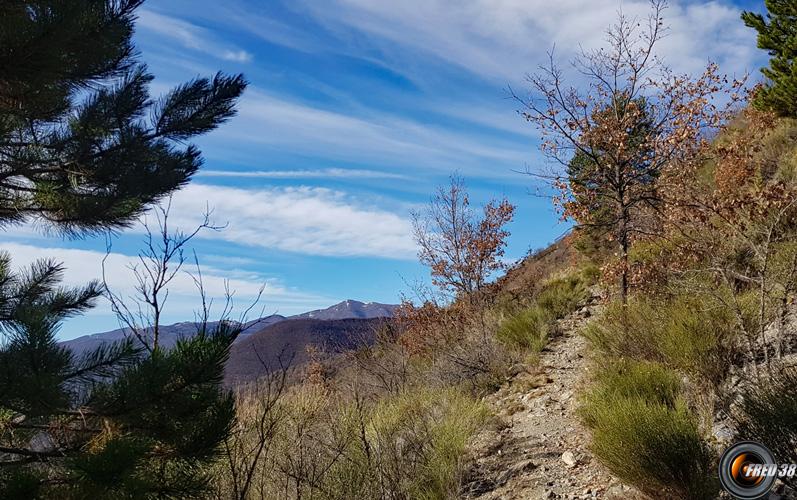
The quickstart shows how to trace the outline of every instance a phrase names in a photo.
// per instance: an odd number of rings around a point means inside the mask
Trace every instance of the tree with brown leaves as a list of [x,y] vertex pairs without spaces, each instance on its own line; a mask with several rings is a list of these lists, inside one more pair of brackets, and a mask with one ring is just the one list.
[[[657,232],[660,195],[654,183],[671,164],[693,164],[713,132],[726,120],[733,105],[739,98],[736,92],[742,85],[741,81],[730,82],[718,74],[716,65],[710,63],[705,72],[696,79],[675,74],[655,56],[655,47],[667,32],[662,22],[667,0],[651,0],[651,11],[646,24],[620,15],[617,23],[607,31],[608,48],[581,52],[572,65],[585,81],[582,89],[564,83],[564,74],[551,55],[549,65],[528,78],[532,91],[529,99],[513,95],[523,105],[522,115],[543,133],[543,153],[572,170],[573,161],[578,163],[578,177],[569,176],[565,173],[535,174],[548,180],[561,192],[554,200],[565,219],[572,219],[581,227],[598,227],[610,232],[617,245],[619,255],[620,293],[622,300],[626,301],[629,285],[628,251],[635,238]],[[593,210],[599,205],[605,210]]]
[[787,122],[779,122],[774,114],[757,111],[751,107],[742,112],[735,123],[725,129],[712,148],[713,176],[707,176],[705,171],[698,170],[682,177],[683,186],[664,209],[668,230],[665,236],[672,244],[651,265],[666,269],[691,291],[712,297],[734,314],[738,331],[746,346],[750,369],[758,376],[759,362],[769,369],[772,358],[780,360],[794,344],[794,331],[789,327],[788,315],[797,296],[797,188],[783,168],[788,166],[772,150],[770,139],[780,127],[791,127]]
[[478,219],[470,207],[470,200],[463,181],[459,176],[453,175],[448,186],[439,188],[424,212],[413,213],[414,238],[419,246],[419,260],[430,268],[433,284],[445,292],[462,297],[469,297],[483,289],[492,273],[504,267],[501,259],[509,232],[505,228],[514,215],[515,207],[505,199],[489,202],[483,209],[483,217]]

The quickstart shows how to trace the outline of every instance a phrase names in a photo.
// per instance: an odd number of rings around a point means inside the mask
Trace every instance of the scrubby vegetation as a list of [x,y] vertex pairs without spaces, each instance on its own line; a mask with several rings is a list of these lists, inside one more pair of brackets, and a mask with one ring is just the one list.
[[719,485],[713,475],[715,453],[704,441],[697,421],[685,399],[680,374],[658,364],[645,361],[613,361],[598,371],[594,385],[586,395],[581,410],[585,422],[592,431],[593,444],[592,448],[596,456],[621,478],[655,497],[665,492],[669,496],[684,498],[711,498],[717,493]]
[[[794,358],[797,354],[793,305],[797,283],[797,188],[794,175],[793,73],[790,43],[778,34],[795,26],[791,2],[768,2],[770,18],[745,13],[745,22],[759,31],[759,45],[772,51],[772,67],[764,72],[773,80],[752,92],[753,107],[737,100],[738,83],[717,77],[713,66],[699,79],[672,81],[666,72],[645,86],[634,79],[649,61],[644,55],[657,40],[662,2],[655,2],[650,28],[638,41],[633,38],[636,28],[619,23],[611,38],[613,58],[604,53],[588,54],[578,63],[596,80],[586,95],[557,91],[565,87],[554,67],[531,83],[546,100],[526,104],[530,119],[552,134],[547,145],[549,153],[570,167],[566,177],[554,177],[563,194],[558,200],[566,217],[576,221],[576,247],[589,259],[602,265],[604,289],[609,292],[602,313],[581,332],[589,342],[594,368],[590,383],[582,392],[581,417],[591,430],[593,452],[613,473],[654,498],[714,498],[718,493],[715,461],[730,437],[714,432],[717,425],[733,428],[737,439],[756,439],[771,447],[780,461],[794,460]],[[677,98],[677,111],[654,120],[676,119],[674,126],[658,129],[648,122]],[[719,91],[728,107],[706,106],[706,95]],[[700,123],[686,124],[700,116]]]
[[738,437],[759,441],[769,448],[782,462],[797,463],[797,393],[797,371],[792,367],[774,375],[769,379],[761,381],[745,392],[743,401],[737,410],[736,417]]
[[684,396],[681,378],[677,372],[653,362],[613,360],[598,371],[594,384],[586,394],[581,410],[584,421],[593,433],[593,450],[596,456],[621,478],[655,497],[664,493],[681,498],[712,498],[718,490],[718,484],[713,476],[713,451],[703,440],[698,420],[690,409]]
[[532,304],[510,314],[500,325],[496,333],[497,338],[507,346],[529,352],[539,352],[544,348],[550,336],[555,333],[555,322],[574,311],[588,300],[589,296],[588,287],[594,284],[594,275],[589,267],[582,271],[573,272],[563,277],[548,280],[541,285],[540,289],[533,297]]
[[[496,425],[495,418],[480,399],[506,382],[507,378],[528,363],[556,330],[556,321],[573,312],[590,298],[589,287],[595,283],[595,272],[566,271],[542,278],[537,287],[513,294],[487,281],[504,246],[504,234],[496,238],[471,229],[486,226],[467,210],[460,211],[467,194],[461,181],[453,179],[453,187],[432,200],[431,223],[416,218],[416,230],[433,232],[422,236],[435,244],[424,248],[439,290],[422,290],[420,305],[406,301],[373,343],[366,344],[336,362],[320,359],[293,371],[300,379],[289,385],[288,370],[279,370],[254,384],[241,388],[237,398],[238,420],[215,471],[215,494],[220,498],[345,498],[446,499],[459,497],[463,475],[468,464],[468,445],[483,428]],[[452,253],[440,250],[459,245],[480,251],[479,258],[446,261]],[[456,227],[469,229],[459,232],[434,215],[445,209],[468,214]],[[489,223],[496,235],[504,230]],[[487,246],[470,241],[489,239]],[[484,220],[492,218],[489,208]]]
[[503,322],[497,333],[498,339],[508,345],[534,352],[541,351],[547,342],[551,331],[551,318],[542,307],[535,305],[513,315]]
[[[343,500],[351,498],[442,499],[456,496],[464,468],[465,445],[489,417],[486,409],[466,394],[454,388],[436,390],[426,387],[406,388],[399,393],[374,400],[350,399],[351,393],[314,384],[306,384],[290,389],[268,413],[258,406],[265,395],[255,391],[239,398],[240,413],[249,417],[241,420],[239,432],[251,435],[236,435],[239,443],[228,456],[228,461],[220,465],[218,491],[219,497],[258,498],[306,497]],[[259,443],[263,438],[257,429],[250,427],[264,415],[269,415],[268,444],[256,458],[245,451],[253,449],[244,445]]]
[[[591,432],[593,454],[617,476],[652,497],[699,499],[717,496],[716,459],[728,438],[713,431],[718,424],[731,428],[739,438],[760,440],[783,461],[797,461],[797,377],[793,367],[797,349],[797,162],[793,41],[783,36],[794,31],[794,2],[769,0],[770,18],[745,13],[745,22],[759,31],[759,44],[773,55],[768,81],[745,101],[744,82],[729,80],[712,64],[699,76],[675,76],[652,55],[663,34],[664,0],[656,0],[647,26],[622,17],[610,32],[608,49],[585,53],[575,65],[590,82],[585,91],[567,88],[555,63],[531,79],[533,99],[520,99],[523,115],[545,132],[544,150],[567,169],[544,177],[557,189],[556,207],[576,225],[571,236],[527,259],[530,270],[515,268],[496,281],[515,208],[506,200],[493,201],[473,212],[464,182],[455,176],[414,219],[414,235],[437,290],[420,290],[375,337],[341,358],[312,353],[305,367],[276,366],[266,377],[230,392],[222,387],[223,366],[242,323],[227,316],[210,329],[206,307],[197,335],[165,350],[158,342],[159,295],[182,263],[182,246],[196,233],[168,236],[163,209],[162,241],[147,230],[149,244],[136,276],[144,306],[129,308],[107,287],[60,288],[61,265],[43,260],[24,272],[14,272],[8,256],[0,253],[0,330],[7,337],[0,347],[0,497],[192,498],[447,499],[459,496],[472,438],[494,420],[482,398],[533,364],[566,317],[602,295],[601,313],[581,332],[588,342],[592,372],[581,394],[580,416]],[[39,218],[65,234],[78,235],[122,227],[187,181],[202,162],[197,150],[183,142],[228,120],[246,83],[241,76],[198,79],[174,90],[154,107],[146,95],[151,78],[134,56],[131,40],[136,2],[85,1],[58,16],[41,16],[19,4],[1,20],[13,49],[0,53],[6,69],[0,79],[0,114],[4,125],[0,167],[4,178],[20,180],[0,188],[0,227]],[[103,293],[133,335],[127,341],[77,357],[55,342],[59,321],[86,310]],[[13,65],[13,54],[48,35],[78,34],[37,44],[31,57],[54,64],[33,77]],[[61,44],[79,56],[73,61],[48,57]],[[70,29],[53,30],[52,18]],[[152,114],[151,127],[138,119]]]
[[610,400],[603,407],[591,409],[595,423],[593,429],[593,450],[596,456],[619,477],[655,498],[664,495],[671,497],[694,499],[713,498],[719,492],[715,476],[714,456],[708,445],[704,441],[696,420],[683,402],[678,402],[674,408],[636,398],[616,398]]
[[592,322],[583,332],[597,352],[622,359],[632,359],[654,361],[692,376],[696,383],[704,382],[714,386],[720,384],[733,360],[734,353],[735,318],[729,310],[705,297],[700,298],[679,296],[672,298],[654,298],[636,297],[626,305],[610,303],[600,320]]

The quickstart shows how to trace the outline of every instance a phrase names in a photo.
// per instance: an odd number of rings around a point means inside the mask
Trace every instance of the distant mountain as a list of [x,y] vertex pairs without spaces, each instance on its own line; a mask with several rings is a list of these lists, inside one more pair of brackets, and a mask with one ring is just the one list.
[[353,300],[347,300],[325,309],[316,310],[294,316],[291,318],[302,318],[324,320],[333,320],[357,318],[362,319],[392,317],[398,306],[373,302],[369,302],[365,303]]
[[[247,322],[246,327],[237,340],[236,344],[241,343],[256,332],[260,332],[265,328],[288,320],[307,319],[330,321],[353,319],[369,319],[391,317],[398,306],[371,302],[365,303],[353,300],[347,300],[326,308],[288,317],[276,314]],[[76,352],[81,352],[93,349],[104,343],[121,340],[129,333],[129,329],[117,329],[111,331],[93,334],[60,343]],[[179,338],[194,335],[197,331],[198,324],[194,322],[183,322],[170,325],[164,325],[160,327],[159,337],[162,346],[167,347],[173,346]],[[208,325],[213,328],[218,322],[212,322]]]
[[[103,343],[117,341],[123,339],[131,331],[126,328],[116,329],[116,330],[88,335],[62,342],[61,345],[68,347],[78,352],[94,349]],[[162,325],[159,330],[159,343],[165,347],[172,347],[179,338],[193,336],[197,331],[199,324],[195,322],[181,322],[170,325]],[[266,326],[285,320],[285,316],[277,315],[272,315],[248,322],[240,337],[244,337],[253,331],[256,331]],[[209,329],[214,329],[218,322],[208,322]]]
[[230,385],[253,380],[272,370],[279,368],[280,358],[283,363],[291,362],[291,366],[296,367],[308,361],[307,347],[312,346],[327,354],[335,354],[373,342],[377,331],[389,319],[385,318],[359,318],[322,320],[305,318],[294,318],[267,326],[251,334],[233,345],[225,371],[225,382]]

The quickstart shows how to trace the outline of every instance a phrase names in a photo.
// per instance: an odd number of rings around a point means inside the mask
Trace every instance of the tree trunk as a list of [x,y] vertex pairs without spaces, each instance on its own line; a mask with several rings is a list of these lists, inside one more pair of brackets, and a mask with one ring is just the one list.
[[627,305],[628,287],[628,275],[629,271],[628,266],[628,239],[627,232],[624,231],[621,244],[622,248],[622,257],[621,255],[622,263],[621,286],[620,294],[621,292],[621,300],[623,305]]
[[620,232],[619,237],[621,249],[621,260],[622,268],[620,289],[621,301],[624,306],[627,304],[628,290],[629,286],[628,281],[629,268],[628,263],[629,259],[628,255],[629,251],[629,232],[628,223],[629,215],[627,207],[622,203],[620,210]]

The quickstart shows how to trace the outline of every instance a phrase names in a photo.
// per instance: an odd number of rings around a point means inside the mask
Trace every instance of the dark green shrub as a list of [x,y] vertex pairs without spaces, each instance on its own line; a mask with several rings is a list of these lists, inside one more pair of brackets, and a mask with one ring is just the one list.
[[625,306],[619,303],[610,304],[600,318],[590,323],[582,332],[599,353],[620,357],[658,362],[716,384],[720,383],[723,378],[735,345],[732,340],[736,331],[735,319],[728,308],[712,307],[709,302],[686,297],[680,297],[669,301],[640,299],[632,300]]
[[598,376],[594,386],[586,396],[580,410],[586,425],[592,429],[592,450],[596,457],[617,476],[655,498],[673,498],[696,499],[713,498],[718,488],[714,471],[715,456],[702,438],[696,418],[679,395],[680,385],[678,374],[653,363],[620,362],[604,369]]
[[739,410],[735,416],[738,438],[759,441],[768,447],[780,462],[797,463],[797,369],[791,368],[782,373],[748,388],[745,392]]
[[553,327],[553,320],[549,313],[542,308],[535,305],[510,317],[502,323],[496,334],[497,338],[505,344],[511,347],[534,352],[540,352],[546,344]]
[[797,116],[797,66],[795,62],[797,50],[797,41],[794,36],[797,25],[797,8],[793,0],[766,0],[766,15],[750,12],[744,12],[741,17],[747,26],[756,30],[758,34],[757,39],[758,48],[766,50],[770,57],[769,66],[761,69],[766,79],[766,84],[754,95],[753,104],[757,108],[774,112],[782,116]]

